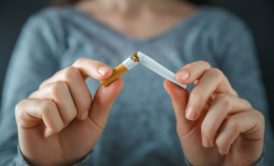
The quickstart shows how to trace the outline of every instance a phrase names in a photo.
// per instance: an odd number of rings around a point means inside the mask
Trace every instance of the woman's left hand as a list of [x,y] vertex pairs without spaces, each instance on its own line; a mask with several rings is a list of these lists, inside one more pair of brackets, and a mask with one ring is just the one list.
[[166,90],[171,98],[176,117],[177,125],[177,131],[186,159],[193,165],[230,165],[245,166],[254,164],[260,158],[262,154],[264,135],[264,118],[262,114],[253,108],[249,102],[244,99],[240,98],[230,84],[228,80],[220,70],[213,68],[206,62],[202,61],[198,61],[187,65],[178,71],[176,76],[178,81],[184,84],[189,84],[194,82],[195,86],[191,92],[185,90],[166,80],[164,86]]

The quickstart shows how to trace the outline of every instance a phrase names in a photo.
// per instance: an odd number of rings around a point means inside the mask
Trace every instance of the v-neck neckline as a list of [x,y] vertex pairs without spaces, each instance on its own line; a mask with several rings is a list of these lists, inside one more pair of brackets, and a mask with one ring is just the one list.
[[173,26],[167,30],[159,34],[147,39],[140,39],[128,36],[124,34],[123,33],[113,29],[109,26],[99,21],[95,18],[87,14],[74,6],[69,5],[65,7],[73,11],[76,15],[85,20],[86,20],[86,23],[93,25],[91,26],[96,26],[106,33],[107,33],[125,41],[128,42],[135,44],[152,43],[152,42],[162,40],[160,39],[165,39],[170,36],[175,35],[176,35],[179,30],[183,29],[193,21],[200,16],[204,8],[205,7],[198,7],[196,11],[191,15],[179,21]]

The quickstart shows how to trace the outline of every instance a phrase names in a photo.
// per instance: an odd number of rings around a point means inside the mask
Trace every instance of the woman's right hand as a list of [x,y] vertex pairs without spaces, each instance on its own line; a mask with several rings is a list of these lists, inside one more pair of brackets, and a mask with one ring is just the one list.
[[70,165],[82,159],[92,150],[100,136],[106,124],[107,119],[113,103],[123,87],[123,81],[120,79],[114,82],[109,87],[99,87],[96,92],[93,98],[85,82],[86,78],[91,77],[97,80],[103,80],[111,76],[113,70],[108,66],[100,62],[83,58],[79,58],[72,66],[58,72],[52,77],[42,83],[37,91],[31,94],[30,97],[17,104],[16,109],[16,119],[17,123],[20,148],[21,152],[29,163],[35,165]]

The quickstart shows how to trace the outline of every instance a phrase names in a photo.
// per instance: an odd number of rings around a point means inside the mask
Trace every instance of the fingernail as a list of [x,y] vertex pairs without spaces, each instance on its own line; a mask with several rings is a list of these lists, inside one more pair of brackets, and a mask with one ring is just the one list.
[[83,113],[82,111],[82,115],[81,113],[79,119],[82,120],[86,120],[88,116],[89,112],[90,111],[84,111]]
[[202,143],[205,148],[207,148],[211,147],[211,145],[208,139],[204,136],[202,138]]
[[99,66],[98,72],[102,75],[104,75],[113,70],[109,67],[105,66],[101,66],[100,68]]
[[181,78],[183,80],[187,80],[190,76],[189,72],[184,70],[179,73],[179,78]]
[[197,116],[196,112],[191,108],[193,107],[188,107],[186,111],[186,118],[189,120],[196,120],[196,114]]

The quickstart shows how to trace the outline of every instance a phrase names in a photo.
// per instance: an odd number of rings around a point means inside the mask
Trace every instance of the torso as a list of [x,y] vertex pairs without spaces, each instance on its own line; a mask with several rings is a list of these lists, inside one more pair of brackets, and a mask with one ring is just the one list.
[[[81,56],[101,61],[113,67],[117,65],[131,54],[139,50],[147,54],[172,71],[175,72],[184,65],[194,61],[201,60],[208,61],[213,67],[218,67],[218,56],[217,50],[221,45],[220,39],[224,37],[221,25],[236,21],[222,11],[205,8],[200,8],[189,17],[183,17],[166,32],[162,30],[160,35],[153,35],[144,40],[125,35],[124,31],[118,32],[108,25],[80,10],[70,6],[60,9],[54,9],[47,11],[42,14],[42,18],[46,23],[41,27],[53,30],[49,33],[50,37],[46,41],[59,52],[55,55],[61,69],[70,65]],[[176,123],[170,100],[163,87],[163,79],[154,73],[141,66],[138,66],[123,76],[125,84],[124,88],[114,105],[109,118],[108,123],[101,138],[87,163],[97,166],[112,165],[126,166],[131,165],[183,165],[184,160],[182,150],[176,132]],[[89,80],[88,85],[93,95],[98,85],[98,81],[93,80]],[[39,26],[42,19],[39,17]],[[137,29],[143,26],[138,24]],[[58,40],[53,44],[53,39]]]

